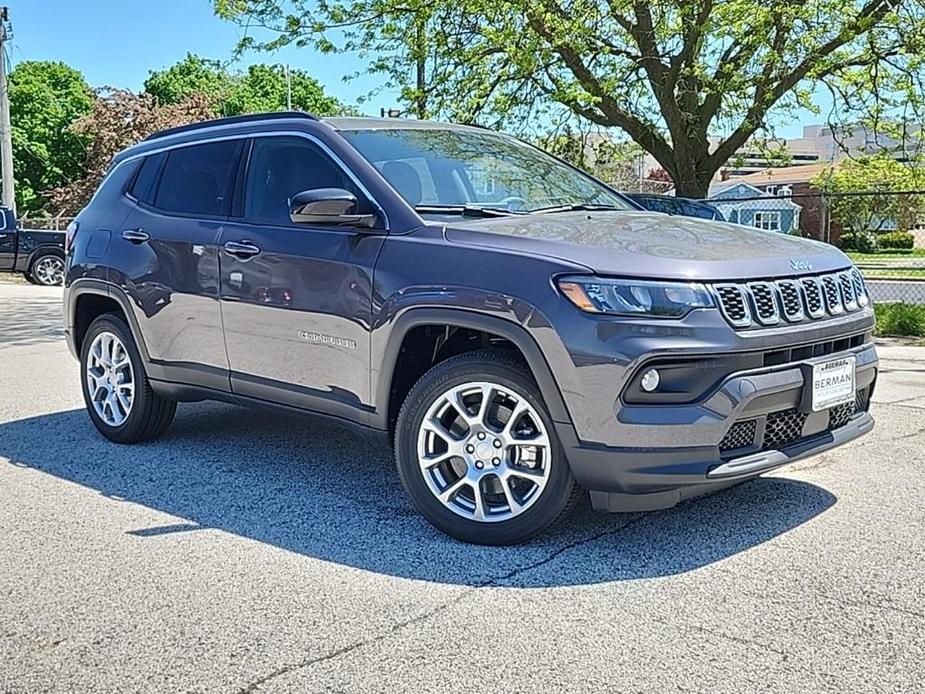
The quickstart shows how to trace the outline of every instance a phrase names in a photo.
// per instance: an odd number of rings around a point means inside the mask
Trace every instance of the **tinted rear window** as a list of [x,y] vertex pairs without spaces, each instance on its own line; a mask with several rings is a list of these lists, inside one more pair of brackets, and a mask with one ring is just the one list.
[[158,187],[154,206],[166,211],[205,216],[221,216],[226,214],[234,178],[241,141],[224,141],[180,148],[169,152]]

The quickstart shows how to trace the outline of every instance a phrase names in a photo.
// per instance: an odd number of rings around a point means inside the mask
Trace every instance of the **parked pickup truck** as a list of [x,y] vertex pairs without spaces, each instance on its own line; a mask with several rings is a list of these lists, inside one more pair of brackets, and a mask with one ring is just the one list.
[[65,231],[19,229],[15,215],[11,209],[0,206],[0,272],[21,272],[31,283],[49,286],[62,284],[64,275],[65,243]]

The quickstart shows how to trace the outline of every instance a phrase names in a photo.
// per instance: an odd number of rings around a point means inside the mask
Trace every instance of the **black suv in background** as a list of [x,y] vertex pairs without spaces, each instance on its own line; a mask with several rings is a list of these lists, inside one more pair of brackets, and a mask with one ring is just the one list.
[[177,401],[210,399],[321,414],[393,441],[400,478],[414,506],[434,525],[465,541],[499,544],[524,541],[567,512],[583,486],[597,509],[615,511],[667,508],[686,497],[728,485],[856,438],[874,426],[868,408],[877,372],[871,308],[862,278],[843,254],[829,245],[721,223],[645,212],[591,177],[515,138],[470,127],[411,121],[343,118],[322,121],[303,113],[285,113],[222,120],[164,131],[119,154],[95,196],[70,231],[64,303],[69,346],[81,363],[81,384],[90,418],[104,436],[125,444],[155,438],[171,424]]

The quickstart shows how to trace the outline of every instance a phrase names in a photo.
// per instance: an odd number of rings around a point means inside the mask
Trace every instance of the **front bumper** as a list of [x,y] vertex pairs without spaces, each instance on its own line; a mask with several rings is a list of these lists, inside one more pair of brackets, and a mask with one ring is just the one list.
[[[632,511],[669,508],[683,499],[733,484],[791,462],[826,451],[863,435],[873,428],[873,419],[868,411],[879,365],[873,344],[867,343],[853,349],[830,356],[856,355],[856,404],[813,413],[804,411],[804,370],[799,362],[732,376],[705,400],[688,405],[640,406],[623,405],[617,413],[620,429],[628,435],[627,440],[641,442],[639,446],[618,446],[594,444],[579,441],[572,426],[558,425],[557,430],[576,480],[591,491],[592,502],[597,510]],[[741,427],[744,435],[737,435],[732,427]]]

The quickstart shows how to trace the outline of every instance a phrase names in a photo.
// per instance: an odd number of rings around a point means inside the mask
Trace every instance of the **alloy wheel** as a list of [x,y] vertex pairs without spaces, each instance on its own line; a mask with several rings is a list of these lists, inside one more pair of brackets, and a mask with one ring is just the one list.
[[35,264],[32,271],[33,276],[41,285],[52,286],[59,285],[63,282],[65,267],[64,262],[60,257],[50,255],[40,258]]
[[94,339],[88,351],[86,370],[86,381],[91,403],[96,413],[104,423],[112,427],[121,426],[130,415],[134,401],[135,389],[134,373],[129,355],[124,345],[118,336],[111,332],[101,332]]
[[448,509],[461,517],[480,522],[506,521],[523,513],[538,500],[548,481],[552,461],[550,439],[543,422],[535,408],[521,395],[508,388],[488,382],[470,382],[450,388],[437,397],[428,409],[418,432],[417,449],[420,470],[431,493]]

